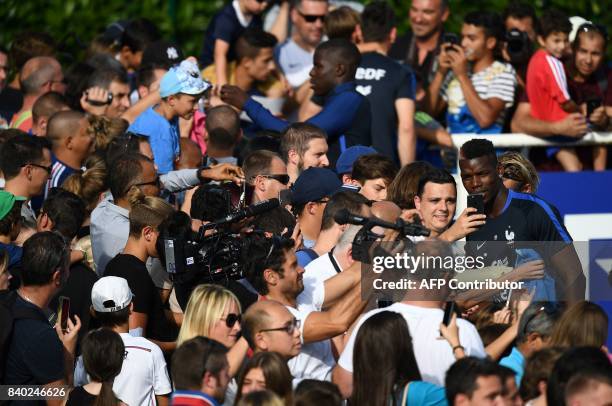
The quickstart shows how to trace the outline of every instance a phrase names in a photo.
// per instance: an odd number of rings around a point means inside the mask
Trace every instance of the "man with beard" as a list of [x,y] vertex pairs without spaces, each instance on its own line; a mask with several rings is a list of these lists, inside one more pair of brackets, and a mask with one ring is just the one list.
[[311,167],[327,167],[329,163],[327,156],[328,146],[325,133],[317,127],[306,123],[295,123],[286,128],[282,136],[280,148],[281,155],[287,166],[287,172],[290,177],[290,182],[292,185],[303,171]]
[[[255,233],[248,240],[242,254],[243,262],[248,280],[264,299],[279,302],[293,315],[293,320],[289,320],[282,327],[280,314],[277,325],[268,327],[255,320],[263,317],[256,317],[257,309],[266,310],[259,306],[249,311],[244,328],[244,334],[250,341],[251,347],[262,349],[268,335],[276,334],[286,338],[293,333],[295,325],[299,328],[302,345],[300,353],[288,362],[294,379],[307,379],[330,380],[332,369],[335,363],[329,339],[345,333],[364,308],[366,303],[361,296],[360,281],[360,263],[353,264],[352,272],[344,272],[333,277],[344,279],[352,288],[324,311],[315,311],[297,308],[297,297],[304,290],[303,277],[304,269],[298,264],[293,240],[274,237],[269,239]],[[268,340],[275,340],[272,335]]]

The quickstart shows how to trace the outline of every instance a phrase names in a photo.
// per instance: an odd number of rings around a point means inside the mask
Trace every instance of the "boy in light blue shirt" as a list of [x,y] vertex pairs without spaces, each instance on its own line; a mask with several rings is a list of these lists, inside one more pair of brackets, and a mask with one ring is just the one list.
[[179,66],[171,68],[162,78],[160,84],[160,95],[162,99],[160,103],[144,111],[127,130],[142,135],[148,136],[153,153],[155,163],[160,174],[165,174],[175,169],[174,165],[180,154],[180,135],[178,121],[179,117],[188,120],[192,118],[195,111],[198,107],[199,98],[212,86],[202,79],[197,64],[190,60],[185,60]]

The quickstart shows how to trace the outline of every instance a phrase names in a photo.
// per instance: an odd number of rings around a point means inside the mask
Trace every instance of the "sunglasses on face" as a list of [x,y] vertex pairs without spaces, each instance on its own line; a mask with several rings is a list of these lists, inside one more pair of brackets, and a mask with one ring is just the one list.
[[301,321],[297,319],[294,318],[286,325],[282,327],[259,330],[261,332],[279,331],[283,331],[292,336],[296,328],[299,329],[301,325]]
[[276,175],[259,175],[265,178],[272,179],[277,181],[284,185],[286,185],[288,184],[290,180],[290,176],[286,174],[280,174]]
[[298,10],[299,15],[307,22],[309,23],[313,23],[319,20],[322,22],[324,22],[325,15],[311,15],[305,14],[299,11]]
[[156,187],[161,189],[161,183],[160,178],[158,175],[153,181],[140,183],[135,184],[134,186],[148,186],[146,185],[156,186]]
[[222,318],[221,320],[224,320],[228,328],[233,328],[234,326],[237,322],[241,322],[241,314],[229,313],[225,319]]
[[49,174],[47,175],[51,175],[52,170],[52,166],[45,166],[33,163],[27,163],[22,166],[24,167],[29,165],[30,166],[31,166],[43,169]]

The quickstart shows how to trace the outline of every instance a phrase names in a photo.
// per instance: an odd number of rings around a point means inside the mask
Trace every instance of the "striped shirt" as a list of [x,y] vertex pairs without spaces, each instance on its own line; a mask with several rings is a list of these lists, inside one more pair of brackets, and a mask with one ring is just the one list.
[[516,85],[517,85],[516,73],[511,64],[495,61],[488,68],[476,73],[470,73],[470,78],[475,90],[480,98],[484,100],[495,98],[500,99],[505,103],[505,107],[491,126],[484,128],[480,126],[469,109],[458,79],[451,70],[447,76],[440,91],[442,97],[447,103],[447,122],[451,133],[477,133],[490,134],[502,132],[507,110],[513,105]]
[[51,188],[56,187],[60,187],[69,176],[78,171],[68,166],[61,161],[52,153],[52,166],[51,175],[47,183],[45,191],[45,200]]
[[530,113],[533,117],[545,121],[552,122],[564,119],[569,114],[562,109],[561,105],[570,99],[565,71],[563,65],[560,60],[550,55],[545,50],[540,49],[531,58],[528,66],[526,87],[527,93],[531,108]]

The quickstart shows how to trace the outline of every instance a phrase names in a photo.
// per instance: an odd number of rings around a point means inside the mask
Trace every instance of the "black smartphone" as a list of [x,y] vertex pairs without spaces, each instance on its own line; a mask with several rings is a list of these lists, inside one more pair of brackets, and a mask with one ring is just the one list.
[[477,212],[471,214],[484,214],[484,195],[482,194],[472,194],[467,196],[467,207],[477,208]]
[[291,205],[292,203],[292,193],[291,189],[284,189],[279,192],[279,197],[278,197],[281,206]]
[[70,298],[64,296],[60,296],[58,306],[58,314],[57,319],[60,324],[62,331],[67,330],[67,324],[70,312]]
[[453,33],[445,33],[443,37],[442,43],[445,45],[447,51],[454,51],[454,49],[448,45],[459,45],[460,41],[458,35],[457,35]]
[[587,118],[591,116],[595,109],[599,108],[602,104],[602,103],[601,99],[591,99],[586,101],[587,111]]
[[455,302],[451,301],[447,302],[446,302],[444,310],[443,323],[446,327],[449,325],[452,318],[452,316],[455,311]]

